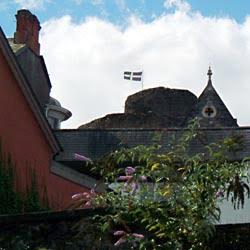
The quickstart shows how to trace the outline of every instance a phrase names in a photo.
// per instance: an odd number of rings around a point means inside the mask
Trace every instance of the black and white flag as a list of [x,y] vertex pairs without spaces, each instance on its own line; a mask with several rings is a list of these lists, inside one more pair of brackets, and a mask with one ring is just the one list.
[[124,74],[124,79],[127,80],[138,81],[142,81],[142,73],[144,72],[137,72],[125,71]]

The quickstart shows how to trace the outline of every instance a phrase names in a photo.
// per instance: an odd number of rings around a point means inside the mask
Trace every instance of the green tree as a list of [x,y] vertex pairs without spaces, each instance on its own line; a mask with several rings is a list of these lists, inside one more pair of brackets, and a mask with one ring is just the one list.
[[150,146],[140,146],[130,149],[123,149],[110,154],[94,164],[94,171],[100,173],[111,190],[101,195],[96,195],[94,189],[90,195],[85,193],[76,195],[73,198],[78,206],[83,207],[93,206],[102,207],[106,210],[106,214],[95,216],[94,221],[100,230],[102,237],[112,236],[112,240],[116,246],[123,246],[132,249],[208,249],[208,243],[215,230],[214,223],[220,219],[220,210],[218,206],[218,200],[224,199],[225,194],[229,195],[233,191],[233,202],[244,205],[244,190],[249,191],[247,184],[239,180],[246,175],[248,164],[246,160],[239,162],[232,162],[226,157],[238,148],[239,138],[228,138],[217,144],[207,145],[207,152],[194,155],[189,154],[189,144],[199,135],[198,122],[194,121],[178,140],[174,141],[169,152],[161,152],[161,147],[157,144]]

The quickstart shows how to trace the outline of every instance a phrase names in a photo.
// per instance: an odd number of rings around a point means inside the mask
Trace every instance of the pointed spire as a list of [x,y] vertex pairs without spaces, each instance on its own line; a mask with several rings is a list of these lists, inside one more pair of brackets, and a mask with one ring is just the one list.
[[209,66],[208,73],[207,72],[208,78],[208,85],[212,85],[212,82],[211,77],[213,74],[211,68],[211,66]]

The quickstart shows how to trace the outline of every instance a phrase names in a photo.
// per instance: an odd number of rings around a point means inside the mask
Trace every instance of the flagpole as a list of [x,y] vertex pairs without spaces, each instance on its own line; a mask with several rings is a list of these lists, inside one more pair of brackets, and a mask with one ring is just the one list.
[[143,85],[144,76],[144,72],[142,70],[142,76],[141,80],[142,84],[142,91],[144,86]]

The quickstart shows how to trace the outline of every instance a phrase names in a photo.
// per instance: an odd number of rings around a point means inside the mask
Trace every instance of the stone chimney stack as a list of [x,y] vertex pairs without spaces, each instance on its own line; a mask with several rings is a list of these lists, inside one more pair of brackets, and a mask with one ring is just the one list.
[[41,28],[39,21],[36,16],[32,14],[29,10],[21,9],[23,10],[18,10],[16,17],[17,22],[16,27],[16,31],[14,35],[14,43],[19,44],[26,44],[35,54],[40,55],[39,33],[39,32]]

